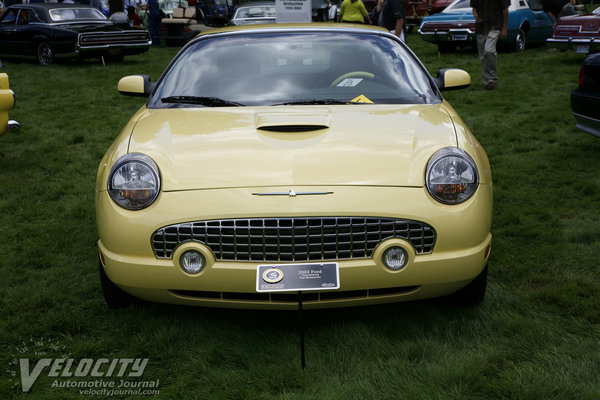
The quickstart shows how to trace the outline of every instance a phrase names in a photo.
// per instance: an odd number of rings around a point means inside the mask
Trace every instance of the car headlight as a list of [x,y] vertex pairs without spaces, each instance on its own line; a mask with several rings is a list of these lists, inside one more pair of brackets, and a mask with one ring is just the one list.
[[158,169],[153,160],[144,154],[136,153],[132,153],[121,157],[112,168],[108,180],[108,192],[112,200],[121,207],[130,210],[140,210],[152,204],[158,196],[160,188],[160,177]]
[[426,173],[426,185],[429,192],[436,200],[442,203],[452,205],[459,204],[466,201],[474,194],[478,187],[479,179],[477,167],[473,159],[463,150],[456,148],[445,148],[436,152],[431,158],[428,163]]

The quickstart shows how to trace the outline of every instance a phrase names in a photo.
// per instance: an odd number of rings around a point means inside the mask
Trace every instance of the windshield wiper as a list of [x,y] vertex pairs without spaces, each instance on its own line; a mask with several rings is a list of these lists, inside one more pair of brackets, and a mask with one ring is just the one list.
[[365,103],[361,103],[352,101],[346,101],[334,99],[316,99],[314,100],[303,100],[273,104],[274,105],[332,105],[361,104]]
[[214,97],[190,96],[170,96],[168,97],[161,98],[162,103],[173,103],[192,104],[196,104],[211,107],[240,106],[244,106],[244,104],[239,103]]

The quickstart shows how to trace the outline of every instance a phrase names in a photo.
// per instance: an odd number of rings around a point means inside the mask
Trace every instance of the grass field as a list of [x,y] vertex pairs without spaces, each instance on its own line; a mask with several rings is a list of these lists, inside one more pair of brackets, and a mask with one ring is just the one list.
[[[569,103],[570,91],[575,88],[583,55],[553,51],[544,46],[518,53],[500,53],[499,89],[491,92],[482,89],[476,53],[465,51],[439,56],[435,47],[410,34],[407,41],[433,75],[442,66],[467,69],[474,81],[469,89],[445,94],[489,153],[494,177],[494,236],[487,297],[482,305],[473,309],[454,308],[435,301],[305,313],[307,369],[301,370],[297,313],[202,309],[145,304],[117,311],[107,309],[101,294],[97,268],[94,188],[97,166],[105,150],[144,100],[119,96],[115,86],[120,77],[134,73],[147,73],[156,80],[177,49],[153,48],[149,53],[104,66],[97,61],[55,65],[44,68],[28,62],[2,61],[18,100],[12,115],[23,127],[0,138],[0,399],[81,399],[85,398],[220,399],[599,399],[600,394],[600,140],[575,129]],[[77,379],[49,376],[49,368],[42,372],[28,394],[21,392],[20,358],[30,358],[30,372],[40,359],[149,359],[142,377],[129,380],[155,382],[160,395],[83,395],[78,388],[55,387]],[[119,384],[119,377],[98,379]]]

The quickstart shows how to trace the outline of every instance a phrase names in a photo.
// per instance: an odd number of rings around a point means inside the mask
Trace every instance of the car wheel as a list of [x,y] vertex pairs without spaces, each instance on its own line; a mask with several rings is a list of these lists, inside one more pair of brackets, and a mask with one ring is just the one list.
[[516,36],[514,42],[513,46],[515,51],[520,52],[524,50],[526,45],[526,36],[525,32],[521,27],[518,31]]
[[471,282],[466,286],[458,291],[446,297],[446,298],[451,304],[465,306],[473,306],[479,304],[483,301],[485,295],[487,284],[487,264],[480,274]]
[[54,53],[51,46],[46,42],[39,42],[37,49],[37,59],[40,65],[47,66],[52,64],[54,60]]
[[125,292],[117,286],[109,279],[104,270],[104,267],[99,260],[99,272],[103,294],[106,302],[109,308],[115,309],[128,307],[134,302],[134,298],[132,296]]

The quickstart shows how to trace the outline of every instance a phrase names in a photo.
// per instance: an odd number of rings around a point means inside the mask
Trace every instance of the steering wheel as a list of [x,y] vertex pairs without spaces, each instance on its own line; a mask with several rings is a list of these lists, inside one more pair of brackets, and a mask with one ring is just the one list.
[[365,78],[372,79],[374,78],[374,74],[364,71],[353,71],[346,73],[336,78],[330,85],[330,87],[332,87],[336,86],[345,79],[354,78]]

